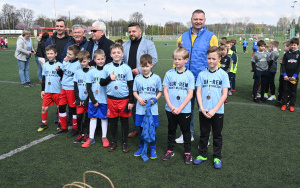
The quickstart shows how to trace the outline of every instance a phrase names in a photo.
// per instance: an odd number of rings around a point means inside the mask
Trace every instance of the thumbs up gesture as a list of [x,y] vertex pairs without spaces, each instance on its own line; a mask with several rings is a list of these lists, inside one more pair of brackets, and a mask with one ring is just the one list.
[[117,75],[114,74],[114,70],[110,75],[111,80],[116,80],[117,79]]

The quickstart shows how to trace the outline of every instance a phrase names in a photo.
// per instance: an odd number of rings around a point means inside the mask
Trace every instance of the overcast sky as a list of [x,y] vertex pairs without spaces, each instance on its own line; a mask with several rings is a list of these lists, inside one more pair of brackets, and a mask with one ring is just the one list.
[[[5,0],[7,1],[0,0],[1,9],[4,3],[8,3],[15,6],[18,9],[23,7],[32,9],[35,13],[35,19],[39,14],[43,14],[51,18],[55,18],[55,9],[56,11],[56,16],[61,15],[68,15],[69,10],[70,12],[71,19],[78,15],[88,18],[97,19],[101,18],[105,20],[109,19],[117,20],[121,18],[128,21],[131,14],[138,11],[142,13],[147,24],[162,24],[168,21],[178,21],[185,24],[190,20],[191,14],[195,9],[201,9],[205,11],[207,20],[205,24],[222,23],[226,22],[230,23],[243,20],[244,17],[249,17],[251,22],[259,24],[263,23],[275,25],[280,17],[286,16],[290,18],[293,14],[293,8],[290,6],[294,5],[293,0],[135,0],[108,0],[108,2],[105,0]],[[300,0],[295,5],[294,15],[298,17],[300,12],[295,11],[300,9]]]

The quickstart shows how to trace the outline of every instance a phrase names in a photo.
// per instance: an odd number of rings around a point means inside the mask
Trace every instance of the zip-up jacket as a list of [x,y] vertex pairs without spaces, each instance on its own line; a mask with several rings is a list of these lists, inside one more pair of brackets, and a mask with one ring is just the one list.
[[293,77],[297,78],[299,74],[300,68],[300,51],[298,50],[294,51],[290,50],[289,52],[285,53],[283,59],[282,64],[282,68],[283,76]]

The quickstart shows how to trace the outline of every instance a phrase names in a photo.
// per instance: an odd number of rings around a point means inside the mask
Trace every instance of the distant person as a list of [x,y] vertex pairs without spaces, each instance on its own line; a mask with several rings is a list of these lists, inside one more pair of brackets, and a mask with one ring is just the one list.
[[[38,58],[37,53],[35,56],[35,58],[37,65],[38,68],[37,73],[40,85],[42,82],[42,67],[38,60]],[[39,33],[35,39],[33,41],[33,48],[35,52],[37,52],[38,47],[38,43],[41,41],[42,37],[42,33]]]
[[[228,51],[231,49],[226,46],[227,45],[222,45],[221,47],[220,45],[221,57],[220,64],[220,68],[224,70],[227,74],[229,76],[228,74],[231,68],[232,64],[232,60],[230,56],[228,55]],[[228,103],[228,98],[226,98],[225,103]],[[227,93],[228,93],[229,96],[230,87]]]
[[[195,80],[197,80],[198,73],[208,67],[206,60],[206,53],[209,47],[214,46],[218,46],[218,39],[214,33],[206,29],[205,24],[206,20],[204,11],[197,8],[192,14],[191,21],[192,27],[186,32],[181,35],[178,39],[178,41],[183,43],[182,46],[187,49],[190,55],[188,61],[184,66],[193,73]],[[191,142],[195,138],[193,137],[194,133],[193,129],[194,127],[194,110],[196,95],[196,91],[194,91],[193,97],[191,100],[191,122],[190,126],[191,136]],[[182,135],[176,139],[176,143],[183,143],[183,135]]]
[[207,62],[209,67],[203,71],[199,73],[196,84],[197,88],[197,99],[199,106],[200,137],[198,148],[199,156],[192,162],[197,165],[207,160],[208,150],[208,145],[209,135],[212,130],[213,136],[213,149],[214,167],[218,169],[222,167],[221,161],[222,157],[221,153],[223,144],[222,133],[224,118],[224,102],[227,97],[228,88],[230,87],[228,76],[224,70],[219,69],[217,65],[220,60],[220,50],[216,47],[210,47],[207,52]]
[[300,53],[298,47],[299,49],[299,39],[297,38],[292,38],[290,41],[290,50],[286,53],[285,54],[282,61],[282,69],[284,81],[283,84],[283,89],[282,106],[280,110],[285,111],[287,107],[288,97],[289,99],[289,108],[290,112],[294,112],[295,110],[294,105],[295,107],[296,101],[297,91],[297,87],[299,79],[300,63]]
[[[112,58],[110,55],[110,46],[115,43],[107,38],[106,38],[105,34],[106,30],[106,26],[104,22],[100,21],[96,21],[92,24],[92,28],[91,30],[92,36],[89,40],[88,45],[86,49],[91,55],[92,60],[94,57],[94,53],[97,49],[101,49],[105,52],[106,60],[105,64],[112,62]],[[96,66],[96,63],[92,61],[91,60],[90,66]]]
[[226,45],[225,44],[227,40],[227,37],[222,37],[220,42],[220,46],[222,45]]
[[[253,88],[252,93],[253,91],[253,101],[258,103],[262,101],[265,102],[266,100],[264,97],[265,87],[266,89],[266,84],[268,77],[268,66],[269,56],[268,52],[265,51],[265,42],[262,40],[261,40],[257,43],[258,49],[258,50],[253,56],[251,60],[252,66],[252,71],[254,72],[253,77],[254,81]],[[261,83],[261,96],[260,100],[257,96],[258,88],[260,81]]]
[[94,52],[94,60],[93,60],[96,64],[96,66],[90,70],[86,81],[87,85],[87,90],[89,97],[88,116],[90,119],[89,137],[87,141],[81,146],[84,148],[88,147],[96,142],[94,138],[97,125],[97,119],[101,119],[102,137],[102,143],[103,147],[109,147],[109,142],[107,138],[108,121],[107,112],[107,101],[106,86],[100,86],[100,82],[99,82],[101,78],[104,73],[103,69],[105,64],[105,52],[101,49],[99,49]]
[[[141,26],[137,23],[130,23],[128,26],[128,31],[130,40],[126,42],[123,44],[124,50],[124,54],[123,59],[124,63],[129,65],[128,66],[132,69],[133,78],[138,75],[142,73],[142,70],[140,64],[140,60],[141,56],[145,54],[149,54],[152,58],[153,67],[157,64],[158,60],[157,52],[155,46],[155,44],[151,41],[143,37],[142,36],[142,30]],[[135,124],[133,130],[128,136],[129,138],[134,137],[138,135],[139,131],[138,132],[138,128]],[[132,110],[132,114],[134,122],[135,122],[136,112],[136,105],[137,101],[134,97],[134,106]]]
[[100,81],[100,86],[106,86],[106,91],[108,100],[107,105],[107,115],[110,119],[109,118],[110,123],[111,137],[112,140],[109,145],[108,150],[110,152],[114,151],[117,147],[118,120],[120,116],[122,131],[122,150],[125,154],[129,152],[128,140],[129,124],[129,118],[131,115],[130,109],[131,110],[133,106],[133,78],[132,73],[130,67],[126,64],[122,62],[122,58],[124,54],[123,50],[123,46],[117,44],[113,44],[110,48],[112,60],[114,61],[104,66],[103,71],[104,73]]
[[41,40],[39,41],[37,50],[36,55],[38,57],[38,61],[42,68],[43,68],[43,66],[45,63],[46,58],[45,56],[46,52],[45,47],[46,42],[49,37],[49,34],[47,33],[43,33],[42,36]]
[[236,52],[236,45],[235,47],[236,43],[236,40],[234,39],[232,39],[230,40],[231,44],[231,49],[229,50],[232,50],[235,54]]
[[63,75],[59,75],[55,69],[58,66],[62,66],[61,62],[56,61],[56,56],[57,54],[56,49],[54,45],[50,45],[46,47],[46,53],[48,61],[44,64],[43,68],[42,77],[42,82],[41,87],[42,85],[41,97],[43,101],[42,106],[42,110],[41,114],[42,118],[42,124],[38,130],[36,131],[41,132],[48,128],[47,120],[48,114],[48,110],[49,106],[51,106],[55,103],[58,110],[61,87],[61,76]]
[[253,53],[252,54],[252,58],[254,54],[256,54],[254,53],[258,51],[258,44],[257,46],[258,40],[258,36],[254,37],[254,40],[252,46]]
[[66,29],[65,20],[61,19],[57,19],[55,25],[55,31],[51,37],[47,39],[45,46],[46,47],[49,45],[55,45],[55,46],[57,50],[57,55],[56,60],[62,62],[63,62],[63,59],[61,59],[61,55],[63,51],[66,44],[70,41],[71,41],[72,37],[67,34]]
[[32,43],[32,41],[30,37],[31,35],[31,31],[27,30],[23,30],[23,31],[22,35],[19,36],[16,43],[15,57],[17,60],[19,68],[19,75],[21,80],[21,84],[25,87],[33,86],[34,84],[30,82],[29,73],[29,64],[31,55],[35,55],[36,53],[33,48]]
[[246,39],[247,38],[243,38],[243,50],[244,54],[247,53],[247,49],[248,43]]
[[[151,136],[153,141],[148,144],[145,140],[149,134],[145,133],[151,131],[150,129],[154,129],[156,134],[156,130],[159,125],[158,116],[158,105],[157,101],[158,101],[162,94],[162,87],[161,78],[156,74],[152,72],[153,65],[152,60],[152,56],[148,54],[141,55],[140,64],[142,70],[142,74],[137,75],[134,80],[133,90],[133,94],[137,100],[136,114],[135,123],[137,127],[138,125],[139,131],[139,148],[134,154],[134,156],[141,156],[144,161],[148,159],[147,155],[147,147],[149,144],[150,150],[150,159],[157,159],[156,148],[156,140],[157,134]],[[151,114],[153,118],[153,126],[149,125],[148,129],[143,126],[143,122],[147,116],[147,102],[150,102],[150,108]],[[147,87],[147,90],[143,89]]]
[[228,51],[228,55],[231,59],[232,60],[232,64],[230,69],[228,73],[229,77],[230,85],[230,90],[228,92],[229,94],[227,95],[232,95],[233,91],[234,93],[236,89],[236,75],[238,64],[238,58],[237,54],[232,51],[231,48],[232,48],[231,46],[232,42],[231,41],[227,41],[225,45],[227,45],[225,46],[229,49]]
[[88,42],[85,36],[85,31],[82,25],[73,25],[72,28],[72,34],[73,34],[72,38],[65,46],[60,58],[61,60],[68,61],[68,60],[66,56],[68,47],[74,44],[78,45],[79,46],[81,51],[86,50],[87,48]]
[[265,92],[265,96],[268,96],[268,92],[270,88],[271,94],[271,96],[267,99],[270,100],[276,100],[275,89],[275,76],[277,72],[278,63],[279,55],[278,49],[279,43],[278,41],[273,41],[269,46],[270,52],[271,50],[270,54],[269,63],[268,61],[269,66],[268,73],[269,71],[268,78],[268,79]]
[[184,147],[184,160],[185,164],[192,164],[191,145],[191,133],[190,129],[191,115],[191,100],[193,97],[193,92],[195,88],[195,82],[194,77],[191,71],[186,68],[185,65],[189,59],[189,52],[185,48],[181,46],[183,44],[179,42],[178,47],[173,53],[174,63],[176,67],[166,72],[163,82],[164,90],[164,94],[166,102],[165,108],[167,116],[168,122],[168,134],[167,151],[162,158],[165,162],[175,155],[174,150],[177,126],[179,125],[181,131],[183,135]]
[[4,48],[7,49],[8,49],[8,41],[7,37],[4,37]]

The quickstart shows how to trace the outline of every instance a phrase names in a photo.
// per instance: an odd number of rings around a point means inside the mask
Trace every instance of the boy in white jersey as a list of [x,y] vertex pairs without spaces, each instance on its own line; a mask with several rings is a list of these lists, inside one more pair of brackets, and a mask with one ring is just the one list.
[[207,160],[208,146],[207,148],[210,132],[212,127],[214,159],[214,168],[222,168],[221,160],[222,140],[222,133],[224,114],[224,102],[227,98],[228,88],[230,88],[229,78],[226,72],[217,66],[221,58],[221,53],[219,48],[215,46],[208,48],[207,55],[207,62],[209,66],[207,69],[205,69],[199,73],[196,84],[197,88],[197,99],[199,106],[200,137],[198,149],[200,155],[194,160],[193,164],[199,164]]
[[118,117],[120,117],[121,124],[122,128],[122,149],[124,153],[129,152],[129,148],[127,143],[129,128],[129,122],[128,118],[132,115],[130,111],[132,109],[134,101],[133,92],[133,78],[131,68],[126,64],[122,63],[122,58],[124,54],[123,50],[123,46],[118,44],[114,44],[110,46],[111,56],[114,61],[104,66],[103,71],[104,74],[101,78],[100,83],[101,86],[107,86],[106,91],[108,99],[107,106],[107,115],[110,119],[110,125],[112,140],[109,147],[108,146],[108,151],[113,152],[117,147],[117,127]]
[[[75,72],[74,79],[74,88],[75,100],[76,108],[77,120],[78,130],[79,136],[75,139],[74,143],[79,143],[83,141],[85,135],[84,133],[83,126],[83,122],[84,112],[88,113],[88,101],[89,101],[87,89],[86,84],[86,82],[88,75],[89,70],[90,54],[89,52],[84,50],[85,51],[80,51],[78,54],[78,59],[80,63],[82,69],[80,69]],[[86,117],[87,119],[87,114]]]
[[79,46],[75,45],[72,45],[68,47],[67,54],[69,61],[67,62],[64,61],[62,66],[57,66],[56,69],[59,73],[63,73],[62,83],[61,81],[62,87],[60,96],[59,107],[59,119],[61,127],[61,128],[54,132],[54,134],[68,133],[67,123],[67,119],[66,108],[67,104],[68,104],[70,108],[69,108],[73,115],[73,127],[72,132],[67,136],[69,137],[76,136],[78,133],[77,119],[76,112],[75,98],[74,91],[74,76],[75,72],[79,69],[81,69],[81,67],[80,63],[77,58],[77,54],[81,51],[80,50]]
[[[148,159],[146,155],[147,148],[145,146],[147,145],[143,135],[145,135],[148,133],[143,133],[144,128],[142,127],[142,123],[146,115],[147,106],[146,106],[147,100],[150,100],[151,106],[151,114],[153,118],[153,125],[148,125],[145,131],[150,131],[151,128],[156,133],[156,129],[159,125],[158,116],[158,107],[157,100],[161,97],[162,93],[162,88],[161,79],[158,75],[153,73],[151,70],[153,68],[152,57],[148,54],[143,54],[140,59],[140,65],[142,69],[142,74],[137,75],[134,80],[133,90],[133,94],[137,100],[136,115],[135,123],[138,128],[139,134],[139,148],[137,152],[135,152],[134,156],[141,156],[144,161]],[[154,134],[152,139],[153,141],[149,143],[150,147],[150,158],[153,159],[157,158],[156,151],[156,134]]]
[[81,146],[84,148],[88,147],[95,142],[94,136],[97,124],[97,119],[101,119],[102,135],[102,141],[103,147],[109,147],[109,142],[107,138],[106,139],[107,133],[108,122],[107,111],[107,101],[106,86],[100,86],[100,80],[103,73],[103,68],[105,64],[106,57],[105,56],[105,52],[101,49],[99,49],[94,52],[94,59],[93,59],[96,64],[96,66],[89,71],[86,81],[87,85],[87,91],[89,96],[88,115],[90,119],[89,137],[86,142]]
[[48,128],[47,123],[48,107],[53,105],[54,101],[57,107],[58,107],[59,103],[59,99],[61,88],[61,78],[55,69],[58,66],[62,66],[61,62],[56,62],[57,51],[54,45],[50,45],[46,47],[46,51],[47,59],[50,61],[47,61],[44,65],[42,73],[42,86],[41,97],[43,100],[41,116],[42,114],[42,124],[38,130],[36,131],[40,132]]
[[191,115],[191,100],[193,96],[193,92],[195,87],[195,81],[192,72],[185,67],[185,63],[188,61],[189,53],[185,48],[183,48],[181,43],[178,43],[178,48],[173,52],[173,56],[175,67],[167,72],[164,78],[163,84],[164,88],[164,93],[166,104],[165,108],[168,120],[168,145],[166,154],[162,158],[165,162],[175,155],[174,151],[175,139],[177,126],[179,123],[179,126],[183,135],[184,145],[184,152],[185,164],[192,164],[191,145],[191,133],[190,129]]

